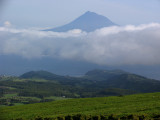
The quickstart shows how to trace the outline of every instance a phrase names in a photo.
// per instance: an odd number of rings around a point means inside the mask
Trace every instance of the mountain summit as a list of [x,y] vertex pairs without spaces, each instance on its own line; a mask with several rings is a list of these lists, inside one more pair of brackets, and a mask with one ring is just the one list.
[[87,32],[90,32],[100,28],[112,26],[117,25],[108,19],[108,18],[101,15],[99,15],[96,13],[88,11],[88,12],[85,13],[70,23],[67,24],[56,28],[45,30],[46,31],[64,32],[68,31],[69,30],[76,29],[80,29]]

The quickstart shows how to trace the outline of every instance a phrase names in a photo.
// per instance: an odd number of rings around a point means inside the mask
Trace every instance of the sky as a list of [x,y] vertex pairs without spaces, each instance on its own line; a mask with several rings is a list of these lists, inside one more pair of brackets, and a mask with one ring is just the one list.
[[[51,0],[1,0],[1,5],[0,20],[1,24],[0,29],[0,55],[16,55],[21,56],[27,59],[41,58],[48,57],[64,59],[71,60],[78,60],[85,61],[96,64],[105,65],[160,65],[160,13],[159,15],[160,7],[160,1],[158,0],[87,0],[57,0],[59,1]],[[105,16],[114,22],[121,26],[114,26],[98,29],[94,31],[88,33],[79,29],[76,29],[65,32],[61,32],[43,31],[39,30],[39,29],[57,26],[65,24],[73,20],[87,11],[92,11]]]
[[87,11],[91,11],[103,15],[107,17],[114,22],[120,25],[126,25],[131,24],[135,25],[146,24],[153,22],[160,22],[160,0],[1,0],[0,4],[0,25],[2,25],[7,21],[11,23],[13,27],[22,28],[29,28],[33,27],[40,28],[44,28],[48,27],[50,28],[60,26],[70,22]]

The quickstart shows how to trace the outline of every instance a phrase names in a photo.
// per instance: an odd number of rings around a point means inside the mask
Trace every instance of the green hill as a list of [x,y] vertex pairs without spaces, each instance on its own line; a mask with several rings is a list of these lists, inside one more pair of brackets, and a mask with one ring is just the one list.
[[59,120],[86,120],[84,119],[91,120],[121,120],[119,119],[126,120],[152,120],[159,120],[160,118],[160,93],[148,93],[146,94],[142,94],[132,95],[117,97],[109,97],[89,98],[73,99],[57,101],[42,103],[33,104],[27,105],[16,106],[6,107],[1,107],[0,110],[1,111],[0,118],[3,120],[16,120],[14,119],[20,120],[24,120],[22,119],[29,120],[54,120],[56,117]]
[[76,98],[101,97],[112,96],[120,96],[138,93],[143,93],[160,92],[160,81],[149,79],[142,76],[137,75],[125,72],[121,70],[111,70],[113,71],[105,70],[94,70],[87,72],[84,76],[78,77],[64,76],[58,75],[45,71],[33,71],[25,73],[19,77],[1,77],[0,80],[0,105],[5,105],[10,106],[20,104],[26,104],[44,102],[57,100],[61,99]]
[[85,75],[86,78],[93,80],[100,81],[104,81],[105,79],[105,81],[113,77],[118,76],[124,74],[130,74],[126,72],[121,70],[104,70],[96,69],[94,70],[88,71]]
[[138,75],[130,73],[120,70],[110,70],[112,71],[106,70],[94,70],[87,72],[84,77],[90,80],[96,81],[97,85],[98,87],[98,85],[104,88],[116,88],[125,89],[133,91],[145,93],[150,92],[159,92],[160,90],[160,81],[151,79]]
[[47,71],[31,71],[29,72],[25,73],[19,77],[22,78],[26,78],[24,79],[31,78],[39,78],[49,80],[53,80],[62,79],[65,77],[58,75],[54,74]]
[[148,92],[158,92],[160,87],[160,81],[149,79],[142,76],[137,75],[133,74],[121,74],[123,75],[116,76],[111,79],[113,80],[108,80],[107,84],[108,84],[113,87],[118,88],[129,89],[135,91],[147,93]]

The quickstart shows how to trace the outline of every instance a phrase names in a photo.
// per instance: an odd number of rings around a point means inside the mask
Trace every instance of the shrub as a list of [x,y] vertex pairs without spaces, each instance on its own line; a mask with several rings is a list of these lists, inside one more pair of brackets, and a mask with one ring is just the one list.
[[67,115],[69,116],[65,116],[65,120],[73,120],[72,117],[73,116]]
[[57,117],[57,120],[64,120],[64,117]]
[[100,120],[100,116],[96,115],[98,116],[94,116],[93,115],[92,120]]
[[43,120],[43,117],[39,116],[34,119],[36,120]]
[[82,114],[78,114],[73,116],[73,120],[82,120],[86,119],[86,117],[81,115]]

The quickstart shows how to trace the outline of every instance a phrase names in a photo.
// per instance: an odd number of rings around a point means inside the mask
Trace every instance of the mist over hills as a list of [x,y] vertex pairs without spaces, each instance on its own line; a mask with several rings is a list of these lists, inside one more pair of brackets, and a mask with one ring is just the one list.
[[12,55],[0,55],[1,62],[0,63],[0,75],[19,75],[25,73],[25,72],[35,70],[35,71],[40,70],[46,70],[60,75],[64,75],[81,76],[85,74],[88,71],[92,69],[120,69],[133,73],[155,79],[160,80],[160,76],[159,72],[160,70],[160,66],[156,65],[157,66],[147,66],[133,65],[113,66],[108,66],[100,65],[83,61],[68,60],[58,59],[48,58],[34,59],[28,60],[30,59],[26,59],[20,56]]
[[114,23],[106,17],[103,16],[93,12],[88,11],[73,21],[65,25],[51,29],[45,30],[48,31],[60,32],[64,32],[74,29],[81,29],[83,31],[90,32],[100,28],[112,26],[113,26],[117,25]]
[[[151,24],[135,26],[119,26],[109,27],[116,24],[111,21],[107,18],[103,16],[96,13],[91,12],[87,12],[76,19],[72,22],[59,28],[72,29],[82,29],[77,26],[85,28],[81,30],[88,31],[99,29],[92,32],[87,33],[80,31],[80,33],[68,32],[54,32],[46,30],[46,31],[23,30],[8,28],[1,28],[1,42],[4,44],[0,44],[0,74],[13,75],[19,75],[25,72],[35,70],[47,70],[47,71],[62,75],[72,75],[76,76],[83,75],[88,71],[92,69],[121,69],[133,73],[160,80],[160,76],[159,71],[160,71],[159,58],[159,24]],[[68,28],[65,26],[72,26],[72,28]],[[105,27],[106,28],[98,29],[101,27]],[[152,41],[152,46],[149,45]],[[154,57],[157,56],[157,59]]]

